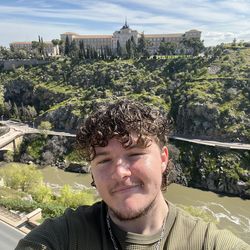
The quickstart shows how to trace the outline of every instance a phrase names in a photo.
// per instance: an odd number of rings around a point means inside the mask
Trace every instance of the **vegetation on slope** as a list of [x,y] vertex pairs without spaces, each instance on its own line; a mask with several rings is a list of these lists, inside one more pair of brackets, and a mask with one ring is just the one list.
[[[190,56],[182,55],[127,59],[99,60],[82,60],[69,57],[60,58],[46,65],[32,67],[27,69],[21,68],[0,74],[0,83],[4,88],[4,107],[1,114],[5,116],[28,121],[35,121],[38,125],[43,119],[53,124],[53,128],[58,129],[75,130],[82,120],[91,110],[100,108],[101,103],[110,102],[118,98],[128,97],[157,106],[173,118],[175,133],[179,135],[207,138],[217,140],[250,142],[250,70],[250,47],[220,45],[213,48],[209,48],[200,56]],[[200,148],[207,153],[196,150],[201,153],[194,159],[181,157],[180,162],[189,185],[197,185],[230,193],[247,194],[249,189],[249,165],[244,165],[244,157],[237,160],[233,163],[231,159],[239,159],[237,154],[212,153],[206,148]],[[31,160],[41,160],[43,156],[38,157],[39,152],[30,147],[31,151],[26,150]],[[244,192],[240,189],[236,190],[224,186],[220,187],[220,179],[223,184],[232,181],[232,185],[244,187]],[[206,172],[205,177],[206,181],[202,182],[202,174],[197,172],[201,164]],[[217,169],[223,166],[224,162],[228,162],[227,166],[220,174],[216,174]],[[189,144],[188,148],[180,147],[182,152],[194,151]],[[214,178],[214,184],[209,186],[207,181]],[[204,157],[204,163],[199,163],[199,156]],[[209,177],[208,173],[210,169],[214,175]],[[191,170],[186,172],[186,167]]]
[[89,190],[76,191],[66,184],[61,188],[59,193],[55,193],[51,188],[43,182],[43,178],[41,172],[33,165],[10,163],[0,169],[0,177],[3,178],[4,186],[0,188],[1,194],[0,205],[4,206],[9,209],[17,210],[23,212],[30,212],[38,208],[42,208],[43,218],[51,217],[55,217],[63,214],[64,211],[67,207],[76,208],[81,205],[90,205],[96,200],[94,192]]
[[[103,102],[111,101],[116,98],[128,97],[158,106],[174,118],[176,134],[183,135],[206,137],[217,139],[250,141],[250,95],[249,84],[250,48],[244,47],[228,47],[220,45],[206,50],[203,56],[180,56],[160,58],[155,57],[135,59],[94,60],[77,60],[67,57],[58,59],[49,64],[26,69],[22,68],[0,74],[1,84],[4,88],[4,107],[1,113],[6,117],[10,117],[25,120],[36,121],[38,125],[43,119],[52,122],[54,128],[71,130],[75,129],[81,120],[89,111]],[[0,106],[3,101],[0,95]]]

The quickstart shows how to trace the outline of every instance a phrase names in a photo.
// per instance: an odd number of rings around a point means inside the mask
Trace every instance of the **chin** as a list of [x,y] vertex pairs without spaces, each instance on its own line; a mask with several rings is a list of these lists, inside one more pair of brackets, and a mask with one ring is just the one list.
[[[142,204],[138,201],[137,200],[136,205],[134,203],[134,206],[127,204],[122,203],[120,207],[121,208],[114,208],[116,209],[110,208],[111,212],[115,217],[121,221],[138,219],[139,218],[145,216],[150,210],[152,208],[153,202],[149,203],[151,204],[145,204],[143,207]],[[140,206],[140,207],[138,206],[139,204]]]

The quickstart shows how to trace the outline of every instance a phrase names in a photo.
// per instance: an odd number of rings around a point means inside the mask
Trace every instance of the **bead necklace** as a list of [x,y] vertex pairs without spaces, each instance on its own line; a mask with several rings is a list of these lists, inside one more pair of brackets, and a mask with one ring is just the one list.
[[[115,250],[119,250],[118,246],[117,245],[113,234],[111,229],[110,222],[110,218],[108,214],[108,213],[107,211],[106,217],[106,221],[109,233],[113,246]],[[162,228],[161,230],[161,234],[159,240],[158,239],[157,243],[154,248],[156,249],[154,250],[159,250],[160,248],[161,242],[164,236],[165,227],[166,219],[166,217],[163,222]]]

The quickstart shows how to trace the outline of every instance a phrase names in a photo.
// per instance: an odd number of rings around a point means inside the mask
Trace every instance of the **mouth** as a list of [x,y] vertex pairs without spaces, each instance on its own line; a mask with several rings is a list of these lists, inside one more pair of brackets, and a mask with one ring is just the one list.
[[140,184],[133,184],[135,185],[131,185],[119,186],[115,188],[111,191],[112,194],[119,193],[127,193],[135,191],[141,188],[143,186]]

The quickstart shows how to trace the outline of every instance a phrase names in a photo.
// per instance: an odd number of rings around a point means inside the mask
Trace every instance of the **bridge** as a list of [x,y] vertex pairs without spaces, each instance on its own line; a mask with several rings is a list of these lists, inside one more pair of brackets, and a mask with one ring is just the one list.
[[[13,149],[15,150],[16,145],[15,142],[17,138],[21,137],[26,134],[42,133],[46,133],[48,135],[53,135],[71,137],[75,137],[75,134],[70,133],[62,132],[47,130],[43,130],[32,128],[26,124],[18,122],[16,122],[8,120],[9,121],[1,121],[0,123],[9,127],[10,131],[4,135],[0,136],[0,150],[3,149],[9,144],[13,143]],[[208,146],[215,147],[230,149],[246,150],[250,150],[250,144],[243,143],[225,142],[216,141],[212,140],[192,139],[181,137],[175,136],[171,136],[170,139],[184,141],[196,144],[204,145]]]
[[32,128],[26,124],[9,120],[7,121],[1,121],[0,123],[4,125],[9,127],[9,132],[1,136],[0,137],[0,150],[11,150],[11,149],[15,151],[17,142],[17,139],[20,143],[24,134],[38,134],[45,133],[48,135],[53,135],[71,137],[75,137],[75,134],[70,133],[53,131],[49,130],[44,130],[33,128]]
[[211,140],[194,139],[182,138],[184,137],[171,136],[170,139],[178,140],[183,141],[184,141],[196,144],[204,145],[214,147],[222,148],[233,149],[246,150],[250,150],[250,144],[242,143],[224,142],[215,141]]

